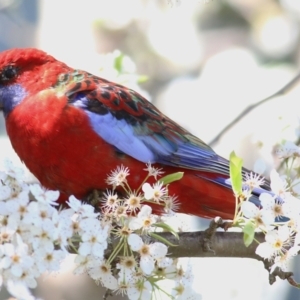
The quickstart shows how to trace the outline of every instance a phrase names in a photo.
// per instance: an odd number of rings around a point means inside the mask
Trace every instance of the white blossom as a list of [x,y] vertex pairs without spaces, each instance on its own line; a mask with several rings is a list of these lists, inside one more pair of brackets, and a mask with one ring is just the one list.
[[172,291],[172,295],[174,296],[176,300],[201,300],[202,298],[202,296],[201,295],[196,293],[191,287],[192,286],[186,286],[179,282],[178,282]]
[[47,204],[55,206],[59,204],[56,202],[59,196],[59,191],[57,191],[47,190],[43,188],[38,184],[34,184],[30,186],[30,190],[33,195],[37,201],[43,204]]
[[280,226],[276,229],[268,231],[265,236],[265,238],[266,242],[260,243],[256,249],[256,254],[257,254],[262,257],[269,260],[276,256],[283,254],[284,254],[291,245],[292,241],[292,234],[293,234],[288,226],[284,225],[285,226]]
[[111,271],[111,267],[109,263],[101,259],[97,259],[92,262],[92,263],[89,268],[88,273],[93,279],[99,282],[105,287],[109,289],[113,290],[117,289],[118,285],[117,279],[112,275]]
[[9,176],[17,180],[17,181],[21,181],[23,179],[24,175],[24,170],[21,168],[14,165],[10,159],[5,158],[3,162],[4,168],[5,173]]
[[181,265],[177,270],[177,276],[175,277],[176,283],[176,284],[172,291],[172,295],[178,299],[183,300],[187,299],[192,300],[201,300],[202,296],[194,291],[192,288],[192,285],[194,280],[194,276],[192,270],[192,265],[190,260],[186,266],[185,270],[184,270]]
[[13,276],[17,277],[21,276],[24,270],[26,271],[27,270],[32,267],[32,266],[34,262],[31,256],[28,255],[28,247],[25,243],[20,242],[15,246],[11,243],[5,243],[3,246],[3,256],[1,259],[0,264],[0,268],[7,269],[9,268],[9,270]]
[[57,271],[59,270],[61,261],[65,258],[66,255],[64,251],[60,250],[55,250],[54,246],[52,246],[52,249],[48,248],[40,248],[35,250],[34,255],[36,262],[38,270],[42,273],[46,271]]
[[120,166],[119,166],[109,174],[107,180],[106,179],[107,184],[111,185],[115,187],[122,185],[127,182],[126,179],[126,178],[129,174],[129,169],[127,168],[122,165]]
[[108,210],[108,211],[112,210],[113,211],[120,205],[119,201],[118,196],[117,194],[111,191],[106,191],[102,200],[102,202],[103,208]]
[[272,213],[270,210],[260,209],[255,205],[252,202],[246,201],[242,203],[241,209],[243,213],[243,214],[246,218],[253,219],[255,222],[257,227],[261,226],[265,227],[273,223],[274,223],[274,218]]
[[259,187],[264,184],[264,178],[257,174],[250,172],[251,173],[247,173],[245,179],[243,180],[243,184],[248,188],[251,190],[252,190],[256,187]]
[[17,199],[11,200],[6,202],[6,208],[8,213],[11,214],[15,214],[21,217],[19,217],[19,219],[25,217],[26,214],[30,214],[30,212],[28,210],[29,198],[28,191],[23,191],[18,195],[20,195]]
[[3,186],[0,186],[0,201],[7,200],[11,195],[12,191],[10,187],[11,186],[1,184],[1,181],[0,184],[1,185]]
[[275,269],[277,267],[286,272],[288,269],[289,263],[292,258],[297,255],[300,250],[300,246],[293,246],[284,253],[275,257],[274,262],[274,263],[271,268],[270,272],[272,273]]
[[291,141],[287,141],[281,145],[277,148],[276,153],[279,158],[287,158],[293,156],[300,156],[300,148],[292,142]]
[[25,283],[26,282],[18,281],[8,280],[6,286],[8,291],[11,295],[17,299],[28,300],[34,300],[36,299],[31,293],[28,287]]
[[76,212],[82,219],[87,218],[94,218],[98,216],[99,214],[94,212],[94,208],[91,205],[83,203],[83,202],[77,199],[72,195],[71,197],[70,195],[68,202],[67,200],[67,204]]
[[132,256],[125,256],[127,257],[122,257],[120,261],[116,266],[120,271],[119,272],[119,277],[120,277],[122,281],[126,281],[126,282],[131,279],[134,275],[136,267],[137,266],[135,258]]
[[156,219],[152,214],[152,209],[151,207],[147,205],[143,205],[140,211],[137,216],[138,217],[132,217],[132,218],[129,224],[129,228],[133,230],[142,229],[145,231],[148,231],[153,223],[155,223]]
[[167,247],[163,244],[159,242],[156,242],[152,244],[145,244],[142,239],[141,237],[136,234],[131,234],[128,238],[128,242],[130,246],[133,251],[138,251],[140,255],[140,266],[143,272],[148,275],[154,270],[155,265],[155,260],[161,259],[162,258],[166,256],[167,252]]
[[272,169],[270,173],[270,179],[271,183],[270,184],[272,192],[274,192],[275,195],[283,199],[290,194],[288,191],[288,185],[285,179],[279,176],[278,172],[274,169]]
[[78,275],[80,275],[86,273],[88,269],[88,267],[89,259],[93,256],[89,255],[85,256],[80,255],[76,255],[74,261],[75,265],[76,263],[76,268],[74,269],[73,274]]
[[152,186],[148,183],[144,183],[142,187],[142,191],[143,189],[145,199],[150,200],[156,201],[157,202],[161,201],[166,194],[166,188],[164,187],[162,182],[157,182]]
[[139,299],[147,300],[151,300],[152,298],[152,290],[153,290],[152,286],[150,282],[146,280],[142,281],[137,280],[137,281],[131,284],[130,285],[127,290],[127,295],[130,300],[141,300]]
[[82,241],[79,246],[78,253],[83,256],[86,256],[91,254],[98,257],[102,258],[104,254],[104,250],[107,248],[108,226],[105,226],[103,229],[100,225],[100,222],[95,224],[99,224],[91,230],[82,233],[81,237]]
[[131,193],[127,199],[125,201],[125,206],[127,206],[128,211],[131,212],[136,213],[141,207],[141,202],[142,198],[141,196],[134,193]]
[[146,169],[143,170],[148,171],[148,176],[153,176],[157,181],[157,177],[162,175],[165,172],[160,168],[153,167],[151,163],[150,162],[146,164]]
[[277,199],[273,196],[267,193],[262,193],[259,197],[259,199],[263,208],[264,211],[269,211],[272,216],[274,220],[276,217],[280,217],[279,218],[284,216],[283,207],[282,208],[283,201],[281,201]]

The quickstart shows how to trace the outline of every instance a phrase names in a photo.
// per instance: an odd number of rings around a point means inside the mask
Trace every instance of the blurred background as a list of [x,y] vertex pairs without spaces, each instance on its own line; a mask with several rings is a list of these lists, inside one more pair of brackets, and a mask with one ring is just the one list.
[[[208,143],[214,140],[217,134],[245,108],[276,92],[295,77],[299,71],[300,49],[299,45],[300,1],[292,0],[210,0],[93,0],[77,1],[71,0],[0,0],[0,51],[15,47],[38,47],[75,68],[79,68],[112,80],[116,80],[141,92],[167,115]],[[212,145],[217,152],[227,158],[233,149],[244,159],[246,167],[253,168],[256,161],[264,160],[266,174],[277,162],[273,156],[274,146],[284,140],[298,141],[300,134],[299,104],[300,90],[296,84],[294,89],[285,95],[271,100],[253,110]],[[268,283],[268,275],[260,262],[244,259],[193,259],[195,278],[194,288],[202,294],[203,300],[216,299],[248,300],[253,299],[279,300],[286,299],[291,300],[300,298],[300,292],[290,286],[284,281],[278,281],[270,287]],[[33,293],[45,300],[61,300],[100,299],[104,291],[86,276],[76,277],[72,275],[72,256],[63,265],[61,273],[46,275]],[[0,117],[0,156],[16,157],[5,134],[4,119]],[[119,54],[114,50],[119,50],[127,57],[124,62],[126,77],[121,77],[110,69],[114,59]],[[189,230],[199,230],[208,223],[196,218],[185,217],[184,221]],[[300,260],[293,265],[296,280],[300,281]],[[148,78],[137,86],[137,74]],[[9,298],[5,291],[0,294],[0,300]]]

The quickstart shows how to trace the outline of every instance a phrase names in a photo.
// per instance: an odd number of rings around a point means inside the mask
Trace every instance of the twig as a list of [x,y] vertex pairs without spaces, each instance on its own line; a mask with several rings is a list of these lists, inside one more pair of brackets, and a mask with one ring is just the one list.
[[252,104],[245,109],[234,119],[221,130],[209,143],[210,146],[214,146],[228,130],[241,120],[244,117],[254,109],[266,102],[273,99],[277,97],[285,94],[293,89],[298,82],[300,78],[300,71],[295,77],[282,88],[278,91],[270,96],[254,104]]
[[9,0],[11,1],[0,1],[0,12],[3,11],[1,12],[8,10],[12,5],[13,7],[13,4],[17,1],[13,0]]
[[283,280],[287,280],[289,283],[291,285],[299,289],[300,288],[300,284],[294,280],[293,275],[294,275],[293,272],[286,272],[277,267],[275,269],[272,273],[270,272],[271,268],[272,262],[268,260],[262,260],[265,268],[269,273],[269,282],[271,286],[275,281],[276,283],[276,278],[278,277]]

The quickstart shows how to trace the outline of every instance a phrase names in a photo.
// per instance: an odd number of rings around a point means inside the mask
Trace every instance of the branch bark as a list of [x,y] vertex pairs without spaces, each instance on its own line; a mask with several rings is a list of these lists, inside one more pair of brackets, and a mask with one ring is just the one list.
[[[203,248],[203,242],[206,237],[206,233],[203,231],[199,231],[195,232],[182,232],[178,233],[179,237],[179,241],[173,234],[163,232],[158,234],[172,243],[178,246],[169,246],[169,256],[178,258],[179,257],[225,257],[250,258],[260,260],[263,258],[255,254],[255,250],[258,244],[254,241],[248,248],[244,245],[242,232],[216,232],[211,239],[211,246],[212,250],[206,252]],[[261,233],[257,233],[254,238],[260,242],[264,242],[264,235]],[[155,242],[152,238],[150,241]]]

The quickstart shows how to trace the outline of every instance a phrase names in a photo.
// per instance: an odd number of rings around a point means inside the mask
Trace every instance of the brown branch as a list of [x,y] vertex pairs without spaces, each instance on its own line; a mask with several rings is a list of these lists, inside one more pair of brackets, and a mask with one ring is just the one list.
[[[207,237],[206,231],[198,231],[196,232],[182,232],[178,233],[179,237],[179,241],[173,234],[162,232],[160,235],[176,246],[169,246],[169,253],[170,257],[212,257],[251,258],[259,260],[263,259],[254,253],[257,246],[257,242],[253,242],[248,248],[244,245],[242,232],[216,232],[211,238],[211,247],[213,251],[208,250],[203,248],[203,242]],[[254,238],[260,242],[264,242],[264,235],[261,233],[257,233]],[[155,240],[151,238],[150,242],[155,242]]]
[[[211,236],[209,238],[211,247],[207,248],[205,244],[208,238],[207,231],[198,231],[194,232],[178,232],[179,240],[172,233],[166,232],[157,232],[156,234],[165,239],[175,246],[168,246],[168,253],[169,257],[177,258],[184,257],[198,257],[204,258],[213,257],[250,258],[259,260],[263,260],[260,256],[256,255],[255,251],[258,244],[254,241],[248,248],[244,245],[242,232],[226,232],[220,231],[216,232]],[[106,256],[110,254],[118,243],[120,239],[116,238],[111,240],[106,251]],[[263,233],[255,233],[255,240],[261,243],[265,241]],[[156,239],[147,235],[141,237],[148,243],[158,242]],[[77,250],[79,246],[78,243],[73,243],[73,245]],[[70,253],[75,253],[72,249],[68,249]]]
[[[248,258],[262,261],[265,268],[269,273],[269,282],[271,285],[276,281],[277,277],[283,280],[287,280],[289,284],[297,288],[300,288],[300,284],[294,280],[292,272],[285,272],[278,268],[276,268],[271,274],[270,271],[272,262],[265,260],[255,253],[258,243],[261,243],[265,241],[265,235],[262,233],[256,233],[252,244],[248,247],[244,246],[243,236],[243,232],[215,231],[219,227],[223,227],[228,228],[228,222],[223,222],[221,218],[215,218],[211,223],[208,229],[204,231],[190,232],[179,232],[178,235],[179,238],[175,237],[172,233],[166,232],[155,233],[169,242],[169,243],[175,246],[168,246],[168,256],[174,258],[188,257],[193,258],[197,257],[202,258]],[[113,238],[105,253],[105,257],[109,257],[113,250],[119,242],[119,238]],[[156,239],[147,235],[142,236],[145,242],[150,243],[158,242]],[[78,245],[72,244],[78,249]]]

